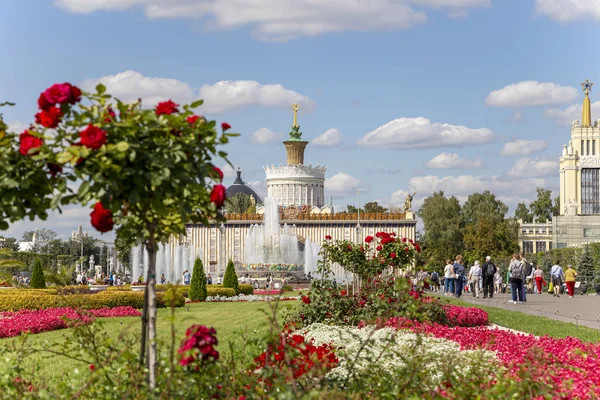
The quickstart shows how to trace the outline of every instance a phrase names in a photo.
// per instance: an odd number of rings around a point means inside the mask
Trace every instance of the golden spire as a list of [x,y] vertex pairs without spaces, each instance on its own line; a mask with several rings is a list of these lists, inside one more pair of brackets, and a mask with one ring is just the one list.
[[293,112],[293,127],[297,127],[297,113],[299,109],[299,105],[298,103],[294,103],[292,106]]
[[581,83],[582,88],[585,94],[583,105],[582,116],[582,122],[581,127],[591,127],[591,103],[588,95],[591,90],[594,83],[589,81],[589,79],[587,79]]

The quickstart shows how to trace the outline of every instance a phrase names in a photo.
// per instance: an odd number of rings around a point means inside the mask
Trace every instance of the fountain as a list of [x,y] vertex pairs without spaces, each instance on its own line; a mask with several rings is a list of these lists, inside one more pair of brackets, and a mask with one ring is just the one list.
[[[183,270],[192,270],[196,256],[202,258],[202,250],[185,244],[178,244],[172,247],[170,244],[159,244],[156,256],[156,275],[157,283],[160,283],[160,278],[163,273],[169,283],[182,283]],[[132,280],[136,282],[141,275],[146,280],[147,276],[148,254],[141,244],[131,249]]]
[[280,226],[279,213],[279,207],[276,199],[266,197],[264,200],[264,217],[262,226],[255,224],[250,227],[246,236],[244,255],[244,264],[242,264],[242,272],[254,271],[289,272],[303,272],[304,257],[303,253],[299,248],[298,237],[292,232],[293,228],[286,224],[282,227]]

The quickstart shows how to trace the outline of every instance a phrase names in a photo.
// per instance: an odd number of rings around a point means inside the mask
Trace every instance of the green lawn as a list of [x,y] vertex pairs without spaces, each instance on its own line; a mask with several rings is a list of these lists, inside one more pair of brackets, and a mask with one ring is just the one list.
[[[187,328],[194,323],[216,328],[219,342],[218,350],[223,353],[229,353],[229,342],[239,347],[244,343],[244,331],[251,338],[262,338],[268,331],[273,313],[272,307],[276,303],[257,302],[213,303],[192,303],[183,308],[175,309],[175,316],[176,346],[181,341]],[[48,383],[60,380],[67,374],[72,374],[75,369],[86,369],[87,365],[64,357],[41,352],[24,362],[24,371],[36,370],[34,382],[39,383]],[[114,338],[118,338],[121,333],[125,331],[132,335],[138,336],[141,328],[140,318],[130,317],[101,319],[104,328]],[[65,341],[69,335],[71,329],[62,329],[28,336],[27,347],[34,348],[48,348],[52,345],[59,345]],[[158,340],[168,342],[171,336],[171,309],[159,309],[158,314],[157,326]],[[280,318],[286,310],[295,306],[296,302],[292,301],[284,301],[278,304],[277,312]],[[21,339],[16,338],[0,339],[0,346],[9,345]],[[3,356],[7,356],[7,352],[3,352]]]
[[504,327],[539,336],[547,335],[552,337],[561,338],[569,336],[581,339],[581,340],[594,343],[600,341],[600,334],[598,330],[583,326],[578,327],[574,324],[555,320],[545,317],[537,316],[530,314],[517,311],[512,311],[499,308],[479,305],[474,305],[464,301],[452,298],[442,297],[439,299],[460,306],[480,308],[488,313],[490,322]]

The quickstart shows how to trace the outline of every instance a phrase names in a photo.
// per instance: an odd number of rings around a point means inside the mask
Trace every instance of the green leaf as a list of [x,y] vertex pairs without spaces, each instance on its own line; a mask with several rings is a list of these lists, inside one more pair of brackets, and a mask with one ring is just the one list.
[[89,191],[90,184],[88,181],[84,181],[79,188],[78,193],[79,197],[84,197]]
[[203,104],[205,102],[202,100],[199,100],[195,101],[190,104],[190,108],[196,108]]
[[116,150],[120,152],[124,152],[128,150],[129,148],[129,144],[123,140],[115,145]]
[[99,83],[96,87],[97,94],[101,95],[106,92],[106,87],[101,83]]
[[56,159],[59,164],[65,164],[72,160],[73,156],[71,153],[67,152],[62,152],[57,154],[57,158]]

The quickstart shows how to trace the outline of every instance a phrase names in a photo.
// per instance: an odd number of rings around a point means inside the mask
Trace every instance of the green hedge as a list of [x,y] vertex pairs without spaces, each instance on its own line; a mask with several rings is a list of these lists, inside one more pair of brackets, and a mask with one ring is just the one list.
[[252,295],[254,290],[252,285],[250,284],[240,284],[238,285],[239,289],[239,293],[241,294],[248,295]]
[[219,285],[213,285],[218,287],[207,287],[207,295],[213,297],[217,296],[226,297],[232,297],[236,295],[234,289],[232,288],[224,288]]
[[[18,311],[22,309],[32,309],[32,310],[63,307],[70,307],[86,309],[97,309],[107,307],[111,308],[121,306],[130,306],[137,309],[143,308],[144,292],[108,292],[104,291],[94,294],[77,294],[61,296],[57,295],[16,293],[11,295],[4,295],[0,296],[0,312],[7,311]],[[157,307],[162,308],[166,307],[163,293],[157,293]]]

